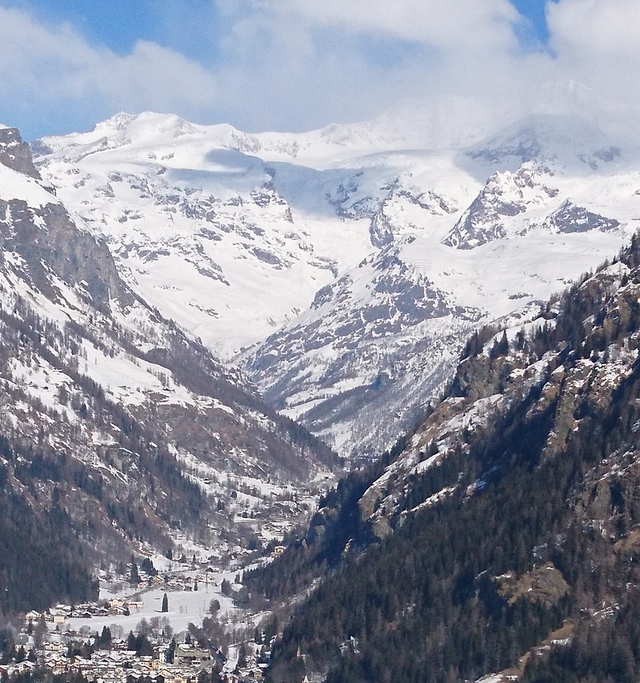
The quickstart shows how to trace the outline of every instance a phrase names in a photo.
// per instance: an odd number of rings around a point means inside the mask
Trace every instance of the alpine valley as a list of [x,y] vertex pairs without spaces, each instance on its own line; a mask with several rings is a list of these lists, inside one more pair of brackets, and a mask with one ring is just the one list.
[[542,113],[480,129],[455,125],[459,111],[436,111],[391,115],[362,125],[334,126],[307,134],[244,134],[228,126],[198,126],[174,116],[145,113],[138,116],[117,115],[88,133],[41,140],[33,144],[36,166],[64,203],[111,250],[119,274],[131,289],[223,360],[240,365],[273,407],[304,425],[349,459],[388,448],[414,421],[421,408],[443,391],[467,337],[479,325],[501,318],[526,322],[549,297],[614,253],[632,236],[640,216],[640,156],[579,116]]
[[[16,128],[0,128],[0,591],[0,611],[5,614],[97,597],[97,576],[134,574],[135,558],[189,556],[220,568],[257,560],[236,592],[226,580],[225,598],[262,611],[241,658],[260,660],[273,683],[313,680],[331,683],[493,680],[636,680],[640,672],[638,541],[638,395],[640,151],[584,116],[543,110],[523,118],[504,114],[479,127],[464,124],[467,102],[417,113],[396,111],[369,123],[330,126],[310,133],[243,133],[227,125],[201,126],[164,113],[118,114],[87,132],[24,143]],[[204,627],[190,629],[207,647],[215,645]]]
[[203,345],[139,297],[120,277],[108,246],[74,219],[33,165],[30,151],[15,128],[0,130],[0,229],[3,241],[0,274],[0,308],[2,464],[0,582],[0,609],[10,611],[48,606],[55,598],[82,599],[93,593],[95,569],[130,561],[132,552],[168,552],[204,547],[214,559],[249,550],[283,534],[309,503],[315,478],[327,478],[340,461],[334,453],[305,430],[266,406],[238,372],[225,369]]

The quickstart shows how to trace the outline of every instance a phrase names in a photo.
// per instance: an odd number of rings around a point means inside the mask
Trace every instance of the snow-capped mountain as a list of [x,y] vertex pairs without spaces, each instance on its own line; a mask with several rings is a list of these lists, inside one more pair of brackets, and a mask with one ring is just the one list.
[[29,148],[14,128],[0,130],[0,424],[2,436],[0,468],[6,487],[37,515],[59,514],[84,546],[83,562],[108,558],[111,562],[129,557],[133,547],[160,550],[205,547],[213,554],[222,554],[270,539],[303,513],[304,496],[294,502],[293,493],[312,488],[315,477],[328,477],[338,458],[306,431],[267,407],[239,373],[224,368],[208,350],[143,300],[121,278],[107,245],[74,219],[34,168]]
[[124,280],[147,300],[227,359],[237,356],[272,405],[306,424],[346,455],[390,445],[447,382],[467,334],[480,324],[506,316],[524,322],[537,313],[537,304],[618,250],[635,230],[640,213],[640,165],[635,152],[608,139],[597,127],[577,116],[541,114],[522,119],[469,132],[433,112],[418,125],[388,116],[362,125],[334,126],[306,134],[244,134],[228,126],[197,126],[173,116],[146,113],[135,117],[120,115],[99,125],[90,133],[43,139],[33,145],[39,170],[69,206],[82,216],[93,233],[107,240]]
[[[413,153],[379,202],[370,219],[371,242],[380,249],[346,273],[337,282],[319,292],[310,309],[268,339],[248,357],[248,367],[269,400],[300,419],[344,452],[368,454],[373,444],[391,446],[394,436],[410,426],[424,403],[438,394],[445,386],[468,333],[481,322],[503,319],[503,324],[524,324],[537,312],[540,301],[563,289],[570,281],[616,252],[637,227],[640,179],[632,153],[626,156],[586,122],[572,118],[539,117],[521,122],[477,145],[448,153]],[[341,204],[345,216],[363,206],[357,181],[351,188],[355,201]]]
[[[93,133],[41,141],[34,146],[42,173],[55,185],[60,196],[81,215],[95,234],[105,237],[126,281],[150,302],[227,359],[242,347],[257,343],[307,306],[318,289],[329,282],[349,264],[352,253],[363,257],[369,249],[366,229],[344,231],[344,225],[334,211],[322,221],[312,219],[318,204],[323,205],[326,192],[318,191],[318,185],[338,185],[332,172],[326,180],[310,170],[306,178],[296,173],[294,182],[312,185],[311,191],[300,193],[302,202],[312,198],[310,207],[285,200],[273,178],[283,175],[286,183],[288,168],[274,168],[254,154],[261,146],[258,141],[227,126],[194,126],[179,118],[146,113],[136,117],[120,115],[97,126]],[[263,143],[289,160],[296,152],[296,140]],[[343,246],[335,248],[339,236]]]

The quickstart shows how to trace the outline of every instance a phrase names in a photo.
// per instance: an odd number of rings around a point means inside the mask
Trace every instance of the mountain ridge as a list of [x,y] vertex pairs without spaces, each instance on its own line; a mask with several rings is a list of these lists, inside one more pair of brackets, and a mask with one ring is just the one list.
[[[430,149],[401,147],[402,128],[387,136],[393,117],[366,124],[330,128],[305,134],[244,134],[224,126],[197,126],[171,116],[147,113],[98,125],[93,133],[46,139],[35,144],[37,167],[96,232],[105,237],[128,284],[223,357],[237,360],[273,405],[305,424],[347,456],[389,446],[417,415],[398,397],[409,388],[388,382],[375,394],[369,391],[379,377],[411,376],[426,355],[411,327],[395,317],[398,306],[419,309],[425,280],[448,301],[453,314],[447,345],[454,353],[425,358],[413,406],[428,403],[441,390],[467,334],[476,326],[507,315],[527,315],[528,307],[547,298],[622,246],[633,232],[638,210],[636,151],[607,137],[593,124],[576,116],[538,114],[503,127],[504,117],[482,136]],[[306,349],[298,335],[313,334],[308,325],[336,329],[344,325],[350,315],[353,338],[370,337],[356,363],[336,347],[333,334],[316,335],[316,349]],[[369,438],[370,414],[353,418],[354,392],[378,398],[378,409],[398,418]],[[360,264],[389,252],[403,263],[390,290],[380,291],[384,267],[369,268],[370,283],[362,282]],[[319,312],[317,299],[340,284],[343,294]],[[77,157],[84,141],[108,140],[86,157]],[[375,324],[397,332],[385,332],[386,353],[373,338]],[[334,377],[317,388],[302,378],[314,367],[309,377]],[[425,308],[420,325],[438,327]],[[296,351],[279,356],[275,348],[283,345]],[[377,323],[367,320],[375,310]]]
[[273,563],[245,577],[248,588],[269,598],[274,605],[296,593],[306,596],[273,649],[269,680],[276,682],[316,677],[328,681],[521,680],[589,680],[600,670],[617,680],[623,663],[600,648],[585,649],[585,634],[620,629],[616,652],[625,650],[624,669],[631,678],[640,665],[640,654],[624,621],[637,613],[638,577],[636,558],[638,528],[638,395],[640,376],[638,360],[640,236],[634,236],[631,246],[546,305],[538,319],[523,327],[482,328],[469,339],[448,392],[395,448],[371,465],[353,472],[324,498],[305,535]]

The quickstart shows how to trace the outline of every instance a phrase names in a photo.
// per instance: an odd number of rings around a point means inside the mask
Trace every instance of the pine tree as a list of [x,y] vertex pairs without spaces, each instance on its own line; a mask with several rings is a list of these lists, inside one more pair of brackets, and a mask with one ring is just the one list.
[[132,557],[130,573],[130,577],[129,581],[131,585],[136,585],[140,583],[140,578],[139,574],[138,567],[134,559]]
[[96,649],[111,649],[112,643],[112,637],[111,632],[109,628],[103,625],[102,633],[98,637],[97,633],[94,645]]
[[176,642],[175,637],[172,637],[170,644],[165,656],[166,662],[171,664],[174,663],[175,655],[175,651],[177,647],[177,643]]
[[247,666],[247,648],[245,642],[240,645],[237,664],[237,668],[243,668]]
[[164,613],[168,612],[168,597],[166,592],[165,592],[163,597],[161,611]]

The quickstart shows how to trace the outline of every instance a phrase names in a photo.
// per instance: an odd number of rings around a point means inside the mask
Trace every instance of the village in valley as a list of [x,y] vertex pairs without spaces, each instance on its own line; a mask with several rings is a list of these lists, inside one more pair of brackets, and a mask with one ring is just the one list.
[[268,664],[271,643],[276,633],[276,626],[272,617],[241,605],[240,569],[217,570],[205,563],[197,563],[194,558],[188,569],[184,566],[157,571],[150,559],[144,558],[139,568],[132,559],[127,580],[118,583],[101,578],[100,600],[78,605],[59,604],[43,612],[32,611],[26,614],[21,624],[11,626],[12,643],[8,644],[5,634],[4,655],[0,661],[0,679],[5,680],[43,669],[54,674],[76,674],[87,680],[102,683],[203,683],[261,681]]

